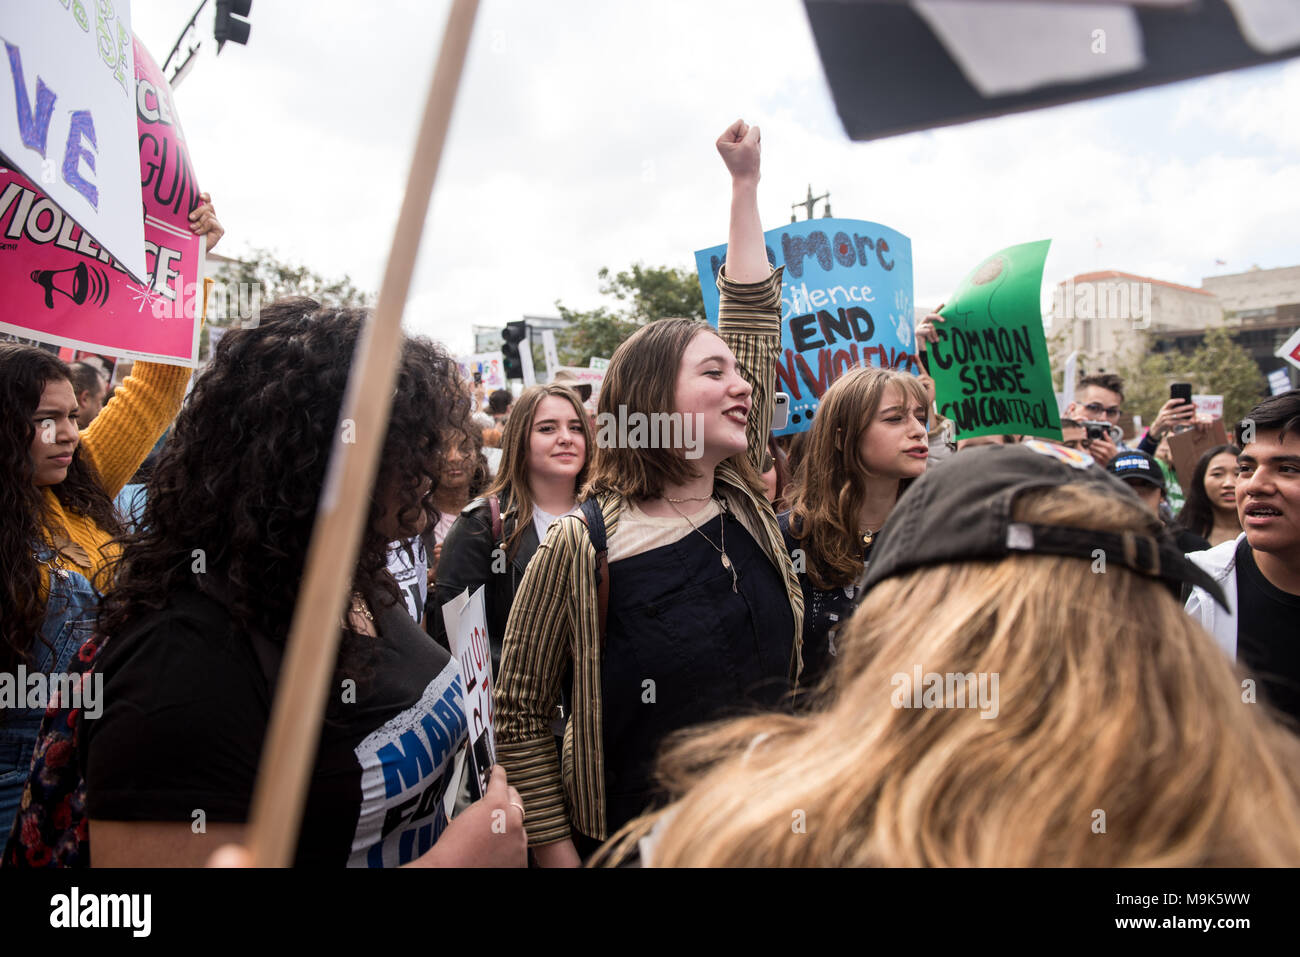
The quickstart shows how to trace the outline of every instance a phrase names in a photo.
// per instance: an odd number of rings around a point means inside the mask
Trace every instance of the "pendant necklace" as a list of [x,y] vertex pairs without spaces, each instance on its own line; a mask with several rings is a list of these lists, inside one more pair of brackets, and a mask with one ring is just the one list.
[[719,502],[722,513],[722,519],[720,526],[722,547],[713,543],[691,520],[677,508],[672,499],[666,499],[673,510],[689,524],[693,530],[699,534],[720,554],[722,566],[731,573],[733,585],[733,593],[738,593],[737,578],[737,573],[730,559],[725,550],[725,523],[727,510],[725,503]]

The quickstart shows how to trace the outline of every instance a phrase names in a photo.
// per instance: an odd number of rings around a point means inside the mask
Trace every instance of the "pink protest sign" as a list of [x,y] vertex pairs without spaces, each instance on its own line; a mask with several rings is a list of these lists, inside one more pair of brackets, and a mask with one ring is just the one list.
[[138,284],[34,183],[10,168],[0,173],[0,332],[105,354],[189,366],[197,364],[205,242],[190,231],[188,215],[199,203],[199,191],[169,87],[146,49],[134,38],[136,107],[148,285]]

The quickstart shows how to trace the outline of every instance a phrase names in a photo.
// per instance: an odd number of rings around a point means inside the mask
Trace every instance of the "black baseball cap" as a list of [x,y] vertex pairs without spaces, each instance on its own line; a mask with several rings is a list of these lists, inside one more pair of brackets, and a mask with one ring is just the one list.
[[1061,555],[1094,561],[1096,549],[1102,549],[1107,561],[1162,581],[1201,587],[1227,608],[1221,588],[1210,575],[1185,557],[1172,535],[1153,514],[1147,526],[1118,532],[1014,521],[1013,504],[1026,491],[1077,485],[1136,504],[1140,501],[1128,486],[1094,464],[1088,454],[1039,440],[1029,440],[1016,446],[974,447],[929,470],[915,480],[893,509],[873,548],[864,584],[864,593],[884,579],[924,566],[979,560],[998,560],[1010,555],[1026,553]]
[[1159,464],[1152,456],[1138,450],[1124,450],[1115,456],[1106,468],[1110,473],[1124,480],[1141,480],[1165,490],[1167,485],[1164,473]]

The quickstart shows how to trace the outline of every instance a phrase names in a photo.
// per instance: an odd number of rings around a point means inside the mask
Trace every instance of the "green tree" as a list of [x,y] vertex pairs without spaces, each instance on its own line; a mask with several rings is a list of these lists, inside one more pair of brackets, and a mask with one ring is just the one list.
[[1130,361],[1118,370],[1125,381],[1125,414],[1139,414],[1148,426],[1160,408],[1169,399],[1169,384],[1179,381],[1191,382],[1194,393],[1224,396],[1224,426],[1229,429],[1249,411],[1266,392],[1266,381],[1254,359],[1240,346],[1233,341],[1229,327],[1219,326],[1207,330],[1200,344],[1189,353],[1147,353],[1135,361]]
[[261,305],[286,296],[307,296],[327,306],[373,306],[375,295],[356,287],[348,275],[338,278],[328,278],[304,265],[289,263],[280,259],[270,250],[253,249],[244,259],[221,261],[211,274],[216,284],[210,294],[207,319],[201,335],[200,358],[206,358],[209,352],[208,327],[239,326],[255,317],[251,314]]
[[566,365],[585,366],[592,357],[610,357],[619,344],[647,322],[662,318],[677,317],[704,319],[705,315],[698,277],[694,270],[668,266],[650,267],[637,263],[612,276],[606,266],[598,272],[600,294],[614,298],[619,304],[612,307],[601,306],[589,311],[572,310],[556,300],[556,308],[569,327],[557,334],[557,344],[561,360]]

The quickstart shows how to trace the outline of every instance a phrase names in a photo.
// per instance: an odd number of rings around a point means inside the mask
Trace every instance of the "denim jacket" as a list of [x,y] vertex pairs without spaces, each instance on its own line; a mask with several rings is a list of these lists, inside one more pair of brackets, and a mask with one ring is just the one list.
[[[40,636],[32,645],[33,660],[25,666],[27,675],[82,671],[73,663],[78,651],[92,635],[96,620],[99,595],[89,581],[80,573],[51,565],[54,552],[45,545],[37,550],[37,559],[46,563],[50,570],[50,582],[45,619]],[[14,820],[31,767],[35,743],[46,708],[25,708],[26,687],[17,687],[17,706],[0,710],[0,835],[7,835]]]

